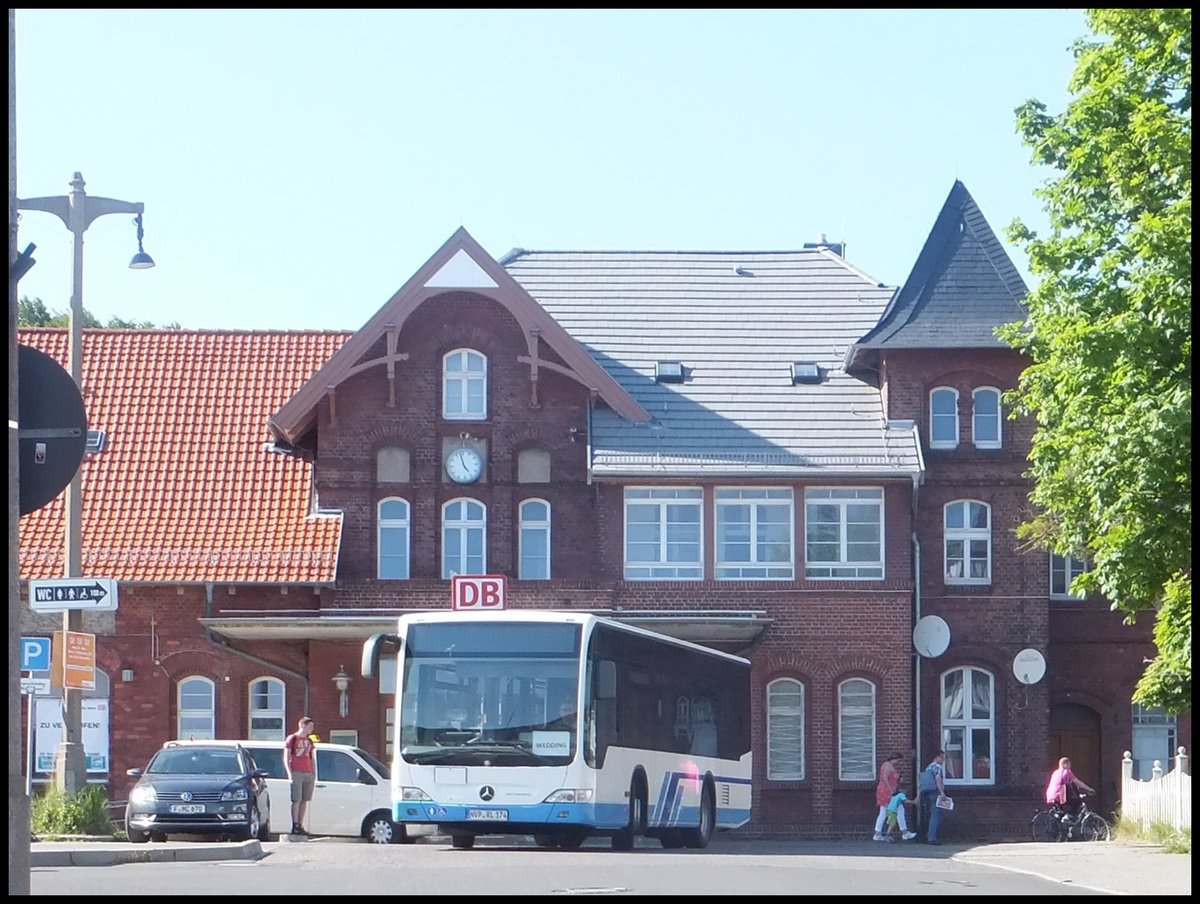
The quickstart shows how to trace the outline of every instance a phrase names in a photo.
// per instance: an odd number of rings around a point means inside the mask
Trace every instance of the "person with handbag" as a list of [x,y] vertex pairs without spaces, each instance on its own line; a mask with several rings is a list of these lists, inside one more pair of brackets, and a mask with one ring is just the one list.
[[943,813],[948,809],[944,804],[938,805],[941,800],[949,800],[945,793],[944,781],[945,769],[945,750],[938,749],[933,759],[921,773],[918,780],[918,789],[920,796],[921,823],[925,828],[925,843],[939,846],[938,833]]

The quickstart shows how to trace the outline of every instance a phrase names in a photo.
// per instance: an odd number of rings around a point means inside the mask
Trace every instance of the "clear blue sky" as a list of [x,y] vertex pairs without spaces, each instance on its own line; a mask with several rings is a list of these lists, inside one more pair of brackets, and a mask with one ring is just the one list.
[[[1046,218],[1033,190],[1052,174],[1035,167],[1015,131],[1014,107],[1034,96],[1056,113],[1066,108],[1074,39],[1088,35],[1083,10],[422,11],[20,10],[16,14],[18,196],[67,195],[73,172],[82,171],[89,194],[145,203],[145,245],[158,267],[134,272],[126,266],[136,247],[132,216],[114,213],[95,220],[85,235],[84,304],[94,315],[204,328],[358,329],[461,224],[496,258],[515,246],[543,250],[793,250],[823,234],[846,243],[849,262],[887,284],[903,283],[955,178],[963,180],[1027,279],[1026,259],[1001,234],[1014,216],[1041,230]],[[70,300],[71,234],[54,215],[26,210],[19,225],[19,248],[34,241],[37,261],[18,291],[65,311]]]

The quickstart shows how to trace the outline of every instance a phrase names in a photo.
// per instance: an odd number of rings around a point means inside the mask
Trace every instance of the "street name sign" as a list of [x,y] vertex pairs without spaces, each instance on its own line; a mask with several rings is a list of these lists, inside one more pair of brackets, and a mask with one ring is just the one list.
[[62,612],[68,610],[115,611],[118,607],[117,581],[113,579],[80,577],[73,578],[30,580],[29,598],[31,610],[41,612]]

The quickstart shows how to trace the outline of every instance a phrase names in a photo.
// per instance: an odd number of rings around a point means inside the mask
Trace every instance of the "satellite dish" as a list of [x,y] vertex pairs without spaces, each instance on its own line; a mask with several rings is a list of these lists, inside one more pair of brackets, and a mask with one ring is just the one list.
[[1022,684],[1029,685],[1035,684],[1041,680],[1045,673],[1046,666],[1044,656],[1037,650],[1030,647],[1019,652],[1013,660],[1013,671],[1016,677]]
[[937,616],[925,616],[918,621],[913,631],[913,646],[922,657],[929,658],[935,658],[941,655],[947,650],[950,640],[950,630],[945,620]]

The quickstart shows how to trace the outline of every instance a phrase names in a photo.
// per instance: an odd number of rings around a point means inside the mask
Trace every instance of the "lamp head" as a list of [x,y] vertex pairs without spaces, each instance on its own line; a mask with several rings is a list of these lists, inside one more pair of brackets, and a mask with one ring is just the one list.
[[137,225],[137,233],[138,251],[131,260],[129,266],[132,269],[146,269],[153,268],[155,264],[154,260],[143,250],[143,237],[142,214],[139,213],[134,220]]

